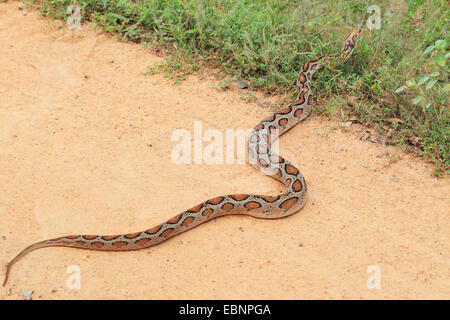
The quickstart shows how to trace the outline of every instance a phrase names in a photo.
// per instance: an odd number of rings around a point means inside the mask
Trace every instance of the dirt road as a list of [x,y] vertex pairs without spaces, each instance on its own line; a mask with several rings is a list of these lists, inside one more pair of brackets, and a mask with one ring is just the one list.
[[[262,175],[246,164],[174,164],[170,155],[177,142],[171,140],[172,131],[182,128],[194,133],[194,121],[201,121],[204,130],[249,129],[271,111],[241,98],[243,91],[234,87],[226,92],[218,87],[218,81],[206,71],[178,84],[160,74],[144,75],[146,67],[163,60],[141,45],[122,43],[87,24],[79,31],[71,32],[60,22],[46,20],[33,11],[18,10],[18,2],[0,3],[0,249],[1,277],[9,260],[27,245],[41,240],[69,234],[113,234],[145,230],[208,198],[229,193],[251,193],[276,194],[283,190],[279,183]],[[0,299],[23,299],[22,289],[33,290],[33,299],[135,298],[139,299],[280,298],[286,299],[391,298],[450,298],[449,265],[449,180],[433,178],[431,166],[392,147],[360,140],[361,127],[340,128],[339,123],[312,116],[282,137],[280,143],[281,154],[298,166],[306,177],[309,193],[307,204],[302,211],[288,218],[274,221],[257,220],[242,215],[217,219],[152,248],[139,251],[111,253],[61,248],[46,248],[31,253],[14,266],[7,287],[0,288]],[[73,270],[81,272],[81,288],[72,288],[70,281]]]

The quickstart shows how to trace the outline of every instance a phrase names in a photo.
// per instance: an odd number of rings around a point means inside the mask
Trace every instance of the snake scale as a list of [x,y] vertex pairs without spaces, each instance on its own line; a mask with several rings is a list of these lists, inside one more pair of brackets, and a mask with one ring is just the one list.
[[31,245],[22,251],[7,264],[5,279],[3,285],[6,284],[11,268],[21,257],[36,249],[53,246],[72,247],[91,250],[120,251],[136,250],[150,247],[160,243],[178,234],[217,217],[233,214],[241,214],[264,219],[274,219],[281,218],[294,214],[304,206],[307,189],[304,177],[296,167],[285,159],[271,151],[271,145],[274,140],[308,116],[312,108],[313,98],[311,83],[313,74],[333,58],[337,58],[339,63],[343,63],[350,57],[361,34],[361,28],[357,26],[345,40],[341,52],[317,57],[309,60],[302,67],[299,73],[296,84],[298,88],[297,98],[287,107],[263,119],[252,131],[249,136],[248,146],[249,162],[256,168],[262,170],[267,174],[283,183],[286,189],[284,193],[276,196],[244,194],[236,194],[220,196],[207,200],[177,215],[165,222],[144,231],[118,235],[70,235],[42,241]]

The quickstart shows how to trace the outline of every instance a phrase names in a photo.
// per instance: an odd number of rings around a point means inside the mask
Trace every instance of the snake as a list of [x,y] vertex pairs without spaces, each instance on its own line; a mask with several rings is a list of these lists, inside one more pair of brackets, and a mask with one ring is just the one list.
[[124,251],[137,250],[151,247],[192,228],[218,217],[235,214],[246,215],[263,219],[275,219],[287,217],[299,211],[306,203],[307,188],[305,180],[299,169],[293,164],[271,150],[272,143],[282,135],[301,121],[308,117],[312,109],[313,101],[313,93],[311,87],[312,77],[316,71],[328,64],[331,60],[336,59],[339,64],[344,62],[350,57],[361,34],[361,27],[354,28],[348,37],[344,40],[342,50],[337,53],[315,57],[304,63],[300,70],[295,84],[298,89],[296,99],[283,109],[273,113],[258,123],[249,134],[247,147],[248,155],[248,162],[263,173],[279,181],[285,186],[285,190],[282,194],[276,195],[233,194],[220,196],[209,199],[173,217],[165,222],[143,231],[131,233],[114,235],[71,235],[50,239],[35,243],[25,248],[7,264],[3,287],[7,282],[12,266],[21,258],[30,252],[40,248],[57,246],[106,251]]

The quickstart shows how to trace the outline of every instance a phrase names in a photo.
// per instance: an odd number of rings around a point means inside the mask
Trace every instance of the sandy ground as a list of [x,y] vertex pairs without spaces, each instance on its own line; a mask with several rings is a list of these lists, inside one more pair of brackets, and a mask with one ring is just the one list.
[[[31,11],[26,15],[17,8],[18,2],[0,3],[0,260],[3,277],[6,263],[25,246],[44,239],[70,234],[113,234],[144,230],[208,198],[229,193],[278,194],[283,188],[278,182],[262,175],[246,164],[222,165],[175,165],[171,160],[171,151],[177,143],[171,140],[171,133],[179,127],[193,132],[194,121],[202,121],[204,129],[249,129],[271,111],[241,98],[242,91],[236,88],[224,91],[218,87],[218,81],[206,71],[190,77],[179,85],[161,75],[144,75],[147,66],[162,60],[140,44],[122,43],[87,24],[73,33]],[[312,116],[281,138],[280,152],[302,170],[308,183],[309,195],[307,204],[301,212],[285,219],[269,221],[240,216],[220,218],[178,236],[156,247],[132,252],[101,252],[62,248],[46,248],[31,253],[14,266],[7,286],[0,289],[2,299],[22,299],[22,289],[33,290],[33,299],[83,299],[87,298],[152,299],[281,298],[285,299],[450,298],[449,261],[449,180],[433,178],[431,166],[392,147],[361,140],[358,136],[363,128],[357,126],[329,131],[336,123]],[[74,265],[81,269],[81,289],[69,289],[67,268]],[[378,274],[381,283],[378,289],[366,285]]]

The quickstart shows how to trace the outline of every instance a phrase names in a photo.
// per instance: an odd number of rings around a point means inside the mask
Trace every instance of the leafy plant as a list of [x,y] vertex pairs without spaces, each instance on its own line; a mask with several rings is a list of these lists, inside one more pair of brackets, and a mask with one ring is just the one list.
[[398,94],[401,93],[408,97],[413,105],[421,106],[426,125],[432,135],[426,136],[423,144],[425,153],[434,161],[437,160],[436,155],[440,155],[447,166],[450,164],[449,153],[449,143],[448,139],[449,133],[449,103],[448,98],[450,91],[450,85],[447,80],[448,76],[447,60],[450,58],[450,53],[447,49],[447,40],[443,39],[437,39],[434,44],[430,45],[423,51],[423,55],[426,60],[415,77],[407,80],[405,84],[394,91]]
[[436,106],[447,105],[448,101],[448,95],[450,88],[450,84],[447,83],[448,71],[446,67],[446,62],[449,57],[450,59],[450,52],[446,52],[447,44],[446,40],[438,39],[434,44],[429,46],[424,50],[423,54],[429,56],[428,64],[423,66],[423,73],[407,81],[405,85],[398,88],[394,93],[399,93],[408,88],[414,94],[414,98],[410,101],[415,105],[420,105],[427,109],[434,105]]

